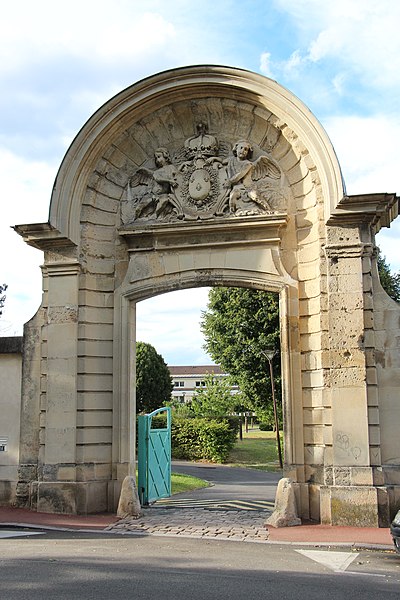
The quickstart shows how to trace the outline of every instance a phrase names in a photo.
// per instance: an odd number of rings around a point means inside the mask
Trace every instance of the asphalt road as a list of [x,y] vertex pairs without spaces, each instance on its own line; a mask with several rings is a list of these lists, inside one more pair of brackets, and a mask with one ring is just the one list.
[[212,487],[195,490],[190,492],[190,497],[194,499],[206,499],[211,498],[215,499],[248,500],[265,500],[274,502],[275,498],[277,483],[282,476],[282,472],[268,472],[259,470],[198,463],[193,463],[182,461],[173,461],[172,466],[172,471],[176,473],[182,473],[198,477],[212,483]]
[[111,600],[143,599],[181,600],[200,600],[217,598],[221,600],[242,600],[250,595],[252,599],[329,600],[370,600],[399,598],[400,580],[400,557],[393,552],[362,551],[358,552],[337,548],[327,549],[238,542],[223,542],[150,536],[48,532],[27,537],[24,532],[9,532],[20,537],[3,537],[7,533],[2,529],[0,543],[0,598],[14,600]]

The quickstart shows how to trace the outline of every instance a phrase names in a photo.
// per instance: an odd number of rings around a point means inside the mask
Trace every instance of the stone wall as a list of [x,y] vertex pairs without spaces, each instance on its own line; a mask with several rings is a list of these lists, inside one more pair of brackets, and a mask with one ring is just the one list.
[[0,412],[1,416],[0,423],[0,448],[4,448],[4,451],[0,451],[0,504],[9,504],[15,501],[16,486],[18,479],[21,397],[22,363],[22,337],[0,337]]
[[371,463],[374,468],[374,483],[380,486],[380,500],[382,505],[388,507],[387,517],[390,521],[400,506],[400,437],[399,433],[400,411],[400,305],[389,297],[383,289],[379,280],[376,261],[376,257],[372,257],[370,275],[370,286],[373,292],[374,310],[371,316],[373,320],[369,329],[366,333],[369,341],[368,364],[368,405]]

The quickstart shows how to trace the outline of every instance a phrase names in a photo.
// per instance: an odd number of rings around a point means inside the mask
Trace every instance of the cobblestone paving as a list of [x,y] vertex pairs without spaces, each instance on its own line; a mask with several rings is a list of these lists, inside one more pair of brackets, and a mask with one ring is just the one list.
[[269,511],[251,511],[241,510],[233,511],[215,510],[211,511],[200,508],[176,509],[171,508],[167,509],[151,507],[143,510],[142,516],[137,519],[129,518],[122,519],[115,524],[109,526],[106,530],[118,533],[130,533],[154,535],[189,537],[262,543],[268,541],[268,532],[264,524],[270,513]]

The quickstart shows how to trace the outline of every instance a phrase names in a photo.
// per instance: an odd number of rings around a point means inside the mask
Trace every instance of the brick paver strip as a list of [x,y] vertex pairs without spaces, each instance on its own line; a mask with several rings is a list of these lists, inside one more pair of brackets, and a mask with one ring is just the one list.
[[122,519],[115,524],[109,526],[107,530],[121,533],[121,531],[171,536],[222,539],[234,541],[266,542],[268,538],[268,530],[263,526],[270,513],[266,511],[231,511],[215,510],[211,511],[200,508],[183,509],[181,508],[165,510],[153,507],[145,510],[143,514],[139,519],[129,518]]

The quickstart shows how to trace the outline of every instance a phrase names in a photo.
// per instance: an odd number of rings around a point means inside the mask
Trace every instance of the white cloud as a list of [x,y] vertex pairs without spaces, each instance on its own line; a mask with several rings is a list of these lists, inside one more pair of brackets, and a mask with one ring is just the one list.
[[[372,117],[342,116],[331,117],[323,122],[333,144],[341,166],[347,189],[349,195],[369,193],[400,193],[400,181],[398,139],[400,139],[400,116],[393,116],[382,114]],[[389,229],[383,228],[377,236],[377,242],[391,267],[396,272],[400,271],[400,255],[398,251],[400,235],[400,216],[391,225]]]
[[163,294],[137,304],[137,339],[152,344],[163,357],[168,364],[185,364],[189,361],[195,364],[212,364],[212,360],[202,349],[204,339],[200,329],[201,311],[206,309],[208,297],[208,288],[194,288]]
[[39,220],[47,220],[50,197],[58,166],[41,161],[33,161],[22,158],[6,149],[0,147],[0,178],[2,182],[2,194],[5,200],[2,204],[2,222],[12,225],[19,223],[35,222]]
[[376,237],[376,241],[392,271],[395,273],[400,273],[400,258],[399,251],[400,229],[400,216],[391,224],[390,229],[385,228],[380,231]]
[[[359,80],[373,87],[383,86],[390,88],[400,85],[400,37],[398,33],[400,18],[400,5],[390,0],[337,0],[333,2],[324,2],[320,0],[278,0],[277,5],[295,20],[302,46],[297,51],[302,57],[303,66],[308,61],[316,63],[330,59],[337,61],[337,67],[355,74]],[[293,62],[292,55],[288,60],[288,67]]]
[[0,238],[1,271],[0,275],[1,283],[8,283],[7,297],[0,323],[0,335],[22,335],[22,325],[33,316],[39,306],[41,299],[41,272],[39,266],[43,261],[42,252],[27,246],[11,227],[14,225],[34,222],[47,221],[48,210],[51,191],[56,172],[55,167],[43,162],[32,162],[21,158],[4,149],[0,148],[0,179],[2,183],[2,232]]
[[332,83],[333,87],[336,93],[340,96],[344,93],[347,81],[347,76],[343,73],[339,73],[333,78]]
[[[225,40],[230,37],[236,15],[231,16],[229,26],[223,18],[231,8],[230,2],[219,2],[217,6],[209,0],[197,5],[177,0],[167,2],[159,0],[116,0],[112,3],[105,0],[74,0],[55,2],[51,0],[20,0],[2,7],[2,17],[0,23],[0,74],[14,76],[16,72],[24,71],[28,65],[35,71],[47,64],[63,64],[66,58],[77,63],[77,80],[84,65],[102,72],[104,80],[110,79],[110,70],[114,71],[116,83],[120,79],[134,81],[158,71],[185,64],[209,63],[214,64],[226,64]],[[210,10],[214,15],[210,19]],[[73,73],[67,75],[72,79]]]
[[395,192],[400,190],[400,175],[398,167],[399,159],[398,141],[400,134],[400,116],[394,117],[390,115],[380,114],[379,115],[366,117],[341,115],[328,118],[324,120],[324,125],[336,151],[343,173],[348,193],[353,194],[379,192]]
[[261,73],[267,77],[273,78],[273,76],[271,68],[271,53],[267,52],[263,52],[261,55],[260,60],[260,69]]
[[[8,4],[7,7],[2,7],[2,18],[0,24],[0,58],[1,70],[8,72],[19,67],[27,61],[36,63],[41,60],[58,55],[76,56],[91,61],[113,62],[117,59],[126,63],[163,47],[175,37],[175,29],[172,23],[158,13],[144,12],[133,2],[119,0],[117,10],[104,0],[93,0],[61,2],[56,3],[50,0],[39,0],[33,3],[29,1]],[[24,13],[23,18],[19,18],[22,9]]]
[[287,75],[293,74],[298,72],[299,68],[304,61],[304,57],[303,59],[298,49],[296,51],[292,53],[288,60],[284,63],[284,69]]
[[316,62],[327,57],[327,56],[340,53],[343,44],[343,40],[337,32],[335,27],[331,27],[331,28],[324,30],[318,34],[317,38],[311,42],[308,51],[308,59],[314,62]]

